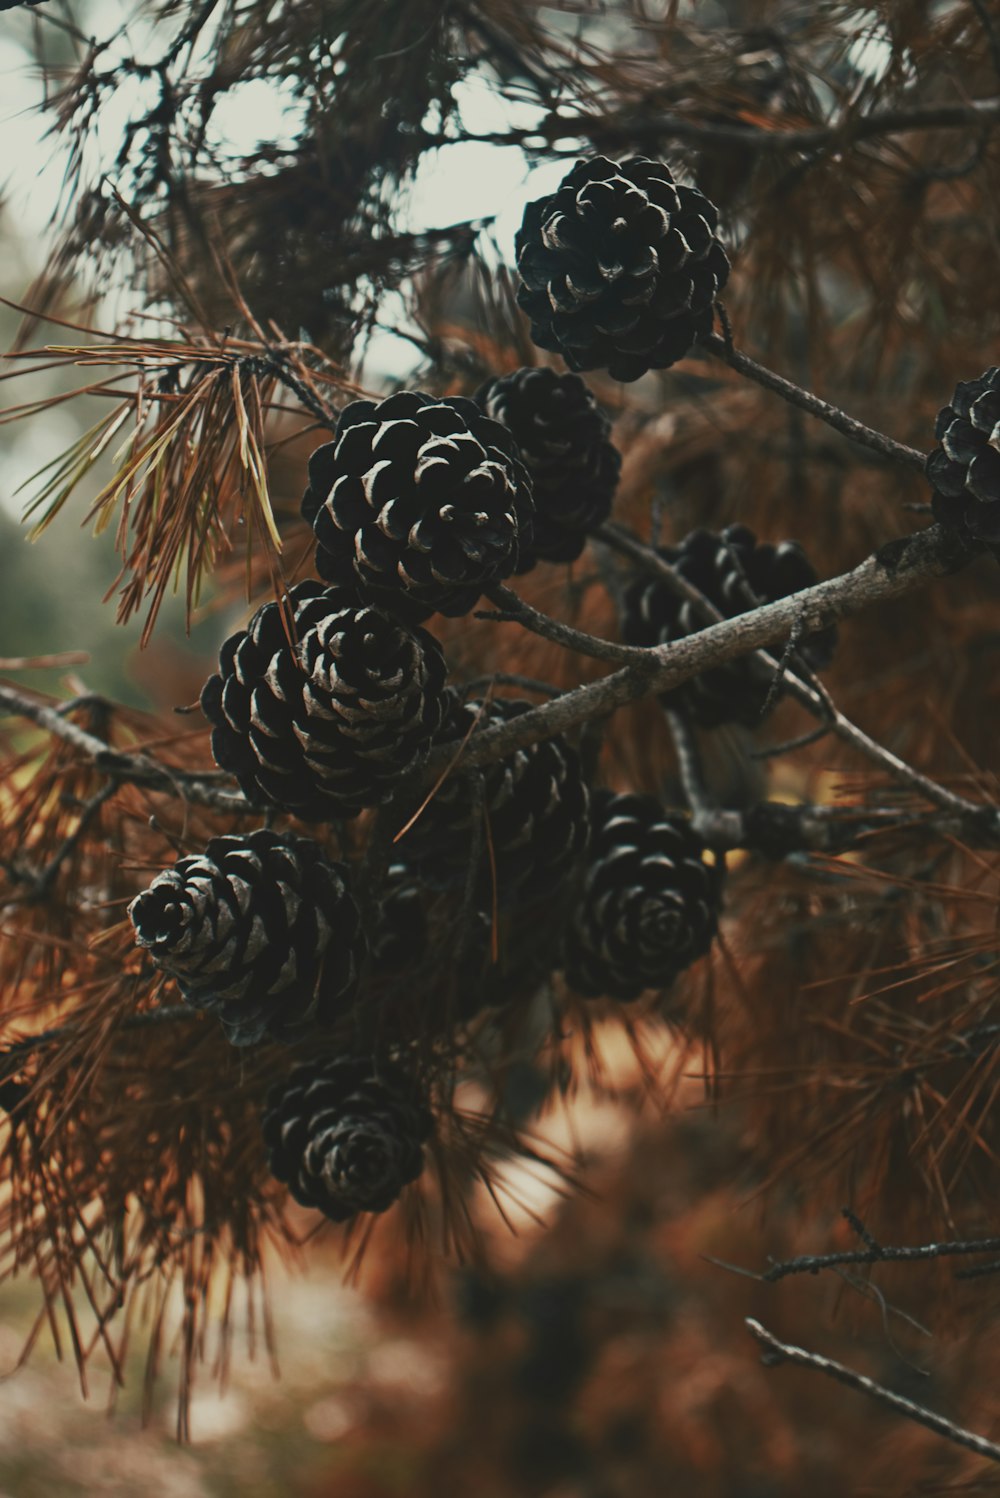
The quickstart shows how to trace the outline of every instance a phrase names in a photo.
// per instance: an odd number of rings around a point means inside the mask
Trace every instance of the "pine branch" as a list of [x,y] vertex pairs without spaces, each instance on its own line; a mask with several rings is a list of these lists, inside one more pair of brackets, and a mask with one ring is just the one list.
[[[543,738],[573,730],[647,694],[675,688],[694,675],[786,637],[798,618],[807,632],[820,630],[879,602],[900,597],[967,564],[977,553],[937,525],[888,544],[852,571],[742,615],[723,620],[677,642],[647,649],[647,659],[627,666],[599,680],[574,689],[510,722],[489,727],[471,741],[462,757],[467,768],[485,764]],[[838,713],[831,728],[928,800],[992,836],[1000,834],[1000,815],[995,808],[974,804],[921,775]],[[443,769],[451,751],[439,750],[431,758],[431,771]]]
[[877,1244],[866,1233],[867,1243],[864,1249],[848,1250],[822,1255],[804,1255],[774,1265],[760,1276],[763,1282],[774,1283],[790,1276],[806,1273],[815,1275],[824,1269],[845,1265],[875,1264],[881,1262],[924,1262],[948,1257],[967,1256],[1000,1251],[1000,1238],[945,1241],[931,1244],[894,1246]]
[[[462,765],[466,770],[490,763],[532,743],[573,730],[649,693],[669,691],[698,673],[779,640],[798,622],[809,633],[879,602],[898,597],[969,562],[977,553],[937,525],[889,544],[852,571],[742,615],[717,622],[683,640],[667,645],[636,650],[636,659],[610,675],[567,692],[509,722],[496,725],[474,735],[461,751]],[[0,687],[0,705],[71,743],[107,776],[167,793],[230,814],[255,810],[240,794],[215,788],[209,775],[175,770],[145,756],[125,754],[70,722],[56,710],[6,687]],[[929,779],[864,733],[829,704],[829,699],[802,683],[795,683],[806,700],[829,721],[830,729],[923,797],[951,815],[970,838],[991,842],[1000,836],[1000,814],[995,808],[971,802]],[[420,773],[431,782],[448,771],[455,757],[452,746],[434,751]]]
[[777,394],[788,403],[812,415],[851,440],[889,460],[900,462],[923,473],[926,461],[926,455],[868,426],[839,408],[772,371],[735,349],[727,339],[717,334],[711,334],[699,340],[698,347],[702,347],[741,374]]
[[765,1350],[763,1361],[770,1366],[786,1362],[817,1371],[887,1406],[911,1421],[928,1429],[957,1445],[1000,1464],[1000,1447],[984,1438],[957,1425],[945,1417],[895,1393],[876,1381],[834,1360],[781,1341],[753,1318],[746,1318],[745,1324],[755,1339]]
[[[182,800],[232,815],[251,813],[255,810],[240,793],[216,787],[215,772],[192,773],[165,766],[147,755],[130,754],[113,748],[102,739],[73,723],[60,711],[9,687],[0,685],[0,711],[27,719],[54,736],[67,742],[100,771],[116,782],[125,782],[178,797]],[[230,777],[220,774],[217,779],[228,781]]]
[[[790,661],[778,661],[767,651],[758,648],[751,661],[762,679],[766,678],[770,692],[779,680],[785,691],[820,720],[822,732],[834,734],[901,783],[942,808],[961,814],[963,810],[960,800],[865,733],[836,706],[816,676],[799,664],[793,671]],[[674,592],[689,602],[702,617],[716,625],[727,622],[720,611],[654,549],[641,543],[617,526],[603,525],[596,534],[601,541],[636,561],[647,570],[662,578]],[[800,638],[812,628],[804,611],[800,608],[791,615],[786,632],[789,639]],[[892,559],[900,542],[890,542],[875,555]],[[803,599],[813,590],[805,591],[792,597]],[[930,529],[910,539],[931,534]],[[965,802],[963,808],[967,812],[972,803]]]
[[806,803],[795,805],[765,799],[744,810],[704,807],[692,809],[692,825],[704,845],[720,852],[742,849],[757,852],[769,858],[780,859],[796,853],[840,854],[877,835],[905,836],[916,841],[931,839],[955,839],[975,847],[992,848],[998,846],[998,830],[984,819],[943,812],[936,814],[922,810],[909,813],[890,806],[850,806]]
[[[842,153],[855,144],[892,135],[940,130],[972,130],[1000,122],[1000,95],[953,104],[900,106],[872,111],[825,125],[787,128],[715,123],[673,114],[657,114],[651,100],[617,114],[552,114],[527,127],[478,134],[464,133],[462,139],[500,146],[520,146],[544,140],[551,146],[564,139],[573,143],[564,154],[577,155],[581,138],[607,150],[638,145],[660,146],[671,140],[696,145],[729,145],[769,155],[834,151]],[[426,150],[451,143],[451,137],[435,132],[424,132],[421,139]]]

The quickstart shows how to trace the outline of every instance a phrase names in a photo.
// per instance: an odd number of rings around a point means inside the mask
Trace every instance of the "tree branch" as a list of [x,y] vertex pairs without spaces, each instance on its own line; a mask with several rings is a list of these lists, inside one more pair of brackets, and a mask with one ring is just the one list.
[[165,766],[145,755],[133,755],[114,749],[101,739],[71,722],[60,711],[6,686],[0,685],[0,712],[25,718],[74,747],[100,771],[115,781],[126,782],[179,797],[184,800],[229,814],[251,813],[257,810],[238,792],[220,789],[210,783],[213,772],[191,773]]
[[945,1417],[894,1392],[872,1379],[834,1360],[781,1341],[753,1318],[746,1318],[745,1324],[757,1342],[765,1349],[764,1362],[771,1365],[788,1362],[817,1371],[887,1406],[911,1421],[928,1429],[957,1445],[1000,1464],[1000,1447],[984,1438],[953,1423]]
[[[474,735],[462,756],[467,767],[485,764],[541,739],[570,731],[648,693],[669,690],[696,674],[784,638],[798,616],[807,632],[819,630],[877,603],[900,597],[929,582],[961,568],[978,554],[937,525],[888,544],[849,572],[745,614],[724,620],[677,642],[648,649],[647,658],[573,690],[506,723],[494,725]],[[911,787],[942,807],[1000,833],[1000,816],[996,808],[980,806],[930,782],[843,720],[837,731],[874,750],[883,762],[895,763]],[[430,756],[429,771],[442,770],[453,753],[446,745]]]
[[1000,1251],[1000,1238],[946,1241],[921,1245],[880,1245],[867,1235],[865,1248],[835,1252],[824,1255],[804,1255],[775,1264],[759,1277],[765,1283],[775,1283],[790,1276],[806,1273],[814,1275],[825,1269],[845,1265],[873,1264],[883,1262],[923,1262],[948,1257],[968,1256]]
[[743,811],[702,806],[692,810],[692,827],[704,845],[718,852],[745,849],[777,860],[799,852],[834,854],[845,851],[873,836],[889,833],[912,835],[915,839],[957,838],[971,846],[995,847],[1000,841],[1000,833],[983,820],[947,813],[907,813],[894,807],[833,805],[808,803],[795,805],[765,800]]
[[[518,749],[576,728],[650,692],[664,692],[703,671],[782,639],[799,618],[806,633],[820,629],[876,603],[899,597],[968,563],[977,553],[937,525],[889,544],[848,573],[742,615],[724,619],[678,642],[648,649],[635,649],[636,659],[605,677],[567,692],[509,722],[493,725],[470,737],[459,757],[468,770],[501,759]],[[125,781],[228,813],[253,813],[256,809],[237,792],[217,789],[210,774],[174,770],[145,756],[122,753],[68,720],[59,711],[0,685],[0,708],[28,719],[77,748],[110,778]],[[1000,810],[972,802],[936,784],[878,744],[835,710],[830,729],[862,750],[910,788],[951,815],[962,834],[992,843],[1000,838]],[[421,772],[428,780],[447,772],[456,757],[453,745],[443,745],[430,755]],[[800,698],[829,719],[829,699],[788,672],[785,676]]]
[[[619,145],[632,147],[641,142],[657,144],[671,139],[706,145],[732,145],[768,154],[806,153],[829,148],[841,152],[853,144],[893,134],[982,127],[1000,121],[1000,96],[952,104],[902,106],[877,110],[824,125],[787,129],[707,122],[667,113],[656,115],[654,100],[638,101],[634,109],[620,114],[550,114],[529,127],[479,134],[463,133],[462,140],[505,146],[537,145],[540,139],[547,142],[588,140],[612,148]],[[420,138],[425,149],[453,143],[454,137],[427,131]]]
[[[772,685],[777,675],[781,677],[784,689],[820,721],[825,731],[833,733],[909,788],[944,809],[961,815],[967,813],[973,804],[955,796],[873,739],[837,708],[819,680],[810,673],[800,676],[803,666],[783,665],[768,652],[760,649],[753,653],[758,673]],[[653,548],[644,545],[617,526],[605,524],[595,533],[598,539],[636,561],[648,571],[660,577],[675,593],[689,601],[702,617],[717,624],[725,622],[719,610]],[[789,621],[786,632],[808,633],[810,626],[803,610],[797,609]],[[886,544],[875,556],[893,565],[898,547],[907,545],[904,539]],[[813,590],[806,590],[794,598],[804,598]],[[932,528],[916,536],[930,536]]]
[[779,375],[734,348],[719,334],[711,334],[700,339],[696,347],[703,348],[741,374],[778,395],[788,403],[812,415],[851,440],[889,460],[900,462],[923,473],[926,460],[925,454],[895,440],[852,417],[841,409]]
[[645,649],[605,640],[579,630],[555,620],[528,604],[510,589],[502,585],[495,585],[486,590],[486,596],[497,605],[499,612],[477,611],[475,617],[498,622],[514,622],[533,633],[578,654],[619,664],[644,660],[646,653]]

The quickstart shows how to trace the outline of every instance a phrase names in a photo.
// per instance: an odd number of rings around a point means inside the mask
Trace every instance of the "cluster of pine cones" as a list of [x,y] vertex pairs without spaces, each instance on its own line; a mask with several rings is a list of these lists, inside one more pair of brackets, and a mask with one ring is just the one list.
[[[315,531],[317,579],[297,584],[227,641],[202,697],[216,763],[234,776],[250,806],[315,824],[338,823],[388,803],[401,856],[373,888],[308,836],[268,828],[222,836],[156,877],[128,908],[137,943],[188,1003],[215,1015],[236,1046],[310,1039],[315,1056],[271,1090],[262,1112],[271,1169],[299,1201],[337,1221],[386,1209],[420,1173],[432,1127],[433,1086],[392,1000],[422,962],[451,967],[451,1000],[440,1016],[420,1016],[425,1029],[455,1030],[487,1007],[523,1002],[558,970],[575,994],[627,1001],[664,987],[710,949],[720,912],[723,869],[701,846],[684,814],[668,812],[652,797],[590,787],[578,747],[557,733],[491,762],[476,776],[461,774],[461,747],[470,736],[516,722],[533,704],[508,698],[468,699],[448,678],[442,648],[424,625],[433,614],[467,615],[491,586],[542,563],[571,562],[610,513],[621,464],[608,422],[576,370],[602,367],[623,381],[679,360],[712,326],[714,301],[729,272],[713,206],[652,160],[580,161],[553,195],[530,205],[516,243],[522,303],[538,346],[560,353],[572,372],[526,367],[492,380],[471,399],[406,391],[345,407],[332,440],[312,455],[302,510]],[[698,530],[660,555],[726,617],[809,586],[816,578],[797,543],[762,544],[743,526],[716,535]],[[767,695],[744,662],[701,675],[670,696],[673,705],[703,725],[758,721]],[[623,638],[643,646],[675,641],[707,623],[661,576],[638,576],[623,598]],[[833,636],[805,640],[799,655],[811,668],[826,664]],[[456,764],[429,797],[425,761],[436,751]]]

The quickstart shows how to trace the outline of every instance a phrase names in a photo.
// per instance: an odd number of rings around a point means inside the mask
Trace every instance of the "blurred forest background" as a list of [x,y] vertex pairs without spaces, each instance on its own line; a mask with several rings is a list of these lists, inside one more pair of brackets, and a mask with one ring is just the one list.
[[[733,901],[741,922],[696,998],[734,1011],[731,1090],[706,1088],[703,1062],[666,1023],[652,1026],[638,1055],[617,1021],[596,1025],[603,1074],[541,1117],[540,1138],[580,1156],[582,1190],[567,1196],[511,1165],[522,1206],[505,1225],[484,1193],[472,1204],[482,1247],[464,1266],[431,1254],[417,1283],[392,1215],[375,1232],[356,1283],[345,1285],[338,1245],[319,1234],[293,1266],[271,1265],[269,1291],[282,1377],[275,1381],[262,1330],[233,1326],[227,1387],[212,1382],[213,1345],[192,1403],[192,1446],[175,1445],[171,1370],[145,1388],[140,1347],[109,1418],[98,1358],[83,1402],[71,1354],[60,1364],[44,1332],[28,1365],[0,1382],[0,1498],[140,1493],[171,1498],[370,1498],[476,1492],[483,1498],[654,1498],[665,1491],[719,1498],[1000,1491],[995,1469],[816,1376],[764,1365],[743,1324],[751,1315],[988,1435],[999,1421],[996,1280],[957,1281],[948,1264],[760,1282],[712,1261],[761,1272],[772,1258],[855,1245],[839,1210],[848,1201],[887,1242],[996,1231],[995,1050],[962,1070],[953,1048],[921,1071],[906,1060],[914,1034],[955,1001],[933,978],[945,939],[960,980],[994,985],[996,874],[989,855],[890,849],[805,866],[736,855]],[[867,136],[856,122],[902,105],[956,107],[1000,93],[1000,20],[987,0],[805,6],[782,0],[557,5],[404,3],[225,4],[252,32],[213,76],[220,93],[240,84],[213,122],[215,169],[196,181],[167,147],[171,126],[190,146],[196,116],[168,119],[170,70],[150,66],[203,6],[50,0],[0,16],[1,295],[53,315],[108,325],[133,309],[170,311],[170,293],[97,186],[108,169],[127,200],[148,200],[215,327],[235,318],[228,285],[191,225],[219,224],[241,289],[254,314],[314,343],[370,390],[401,383],[468,394],[487,373],[535,361],[504,268],[524,203],[555,186],[578,150],[645,151],[678,164],[720,205],[737,269],[728,299],[740,346],[924,451],[956,380],[978,376],[1000,349],[1000,111],[957,127]],[[764,535],[805,540],[821,575],[834,575],[917,522],[903,507],[928,500],[920,478],[893,472],[764,394],[695,359],[627,388],[593,377],[626,459],[620,504],[644,535],[746,520]],[[0,428],[0,656],[87,651],[72,680],[126,702],[167,712],[194,701],[222,639],[249,610],[231,588],[203,599],[188,633],[181,600],[168,601],[149,647],[139,651],[140,618],[114,624],[114,529],[94,539],[76,525],[109,470],[98,467],[36,545],[23,540],[21,486],[103,413],[88,397]],[[995,787],[1000,575],[989,560],[933,591],[852,621],[830,683],[851,712],[933,773]],[[764,765],[730,734],[711,769],[724,794],[822,801],[864,779],[838,744]],[[293,550],[306,456],[317,439],[306,434],[274,454],[274,506]],[[94,37],[107,37],[131,25],[93,66],[121,74],[91,96],[104,136],[59,93]],[[658,789],[675,774],[655,758],[656,706],[630,712],[620,763]],[[37,1308],[30,1284],[0,1286],[1,1371],[14,1368]],[[745,144],[730,132],[825,128],[833,119],[843,132],[796,153]],[[38,346],[70,336],[3,306],[0,343]],[[528,1117],[548,1085],[528,1063],[510,1070],[510,1096]],[[536,602],[582,597],[581,571],[529,582]],[[45,398],[78,381],[59,369],[6,402]],[[541,648],[514,664],[555,681],[566,667]],[[902,988],[901,1010],[850,1007],[884,985]],[[18,683],[55,691],[57,671],[19,672]],[[321,24],[335,45],[316,62],[307,35]],[[576,137],[550,127],[562,110],[580,121]],[[582,606],[588,628],[610,628],[589,599]],[[825,1108],[858,1099],[827,1131]],[[772,738],[798,730],[786,704]],[[51,113],[30,114],[44,87]]]

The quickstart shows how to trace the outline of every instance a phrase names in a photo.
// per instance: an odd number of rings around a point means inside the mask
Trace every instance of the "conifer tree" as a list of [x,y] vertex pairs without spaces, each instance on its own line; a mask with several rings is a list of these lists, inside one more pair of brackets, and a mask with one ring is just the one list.
[[[907,1242],[916,1261],[997,1250],[996,955],[998,548],[1000,544],[1000,24],[980,0],[898,5],[615,3],[562,9],[527,0],[370,5],[354,0],[145,0],[121,32],[91,38],[82,6],[39,4],[17,18],[48,73],[48,109],[68,167],[50,258],[23,298],[10,416],[44,427],[51,402],[29,398],[33,371],[78,368],[81,392],[104,402],[98,422],[36,477],[25,518],[33,536],[79,521],[116,531],[118,619],[148,645],[170,592],[233,621],[197,702],[169,720],[79,691],[28,692],[4,664],[0,1073],[5,1120],[2,1272],[34,1274],[47,1307],[93,1306],[95,1342],[115,1364],[131,1306],[147,1305],[154,1363],[171,1286],[183,1286],[181,1427],[214,1279],[257,1278],[267,1255],[325,1216],[359,1259],[386,1223],[415,1257],[471,1251],[470,1197],[514,1157],[574,1182],[579,1163],[545,1151],[507,1085],[515,1063],[533,1067],[540,1117],[600,1077],[601,1035],[617,1025],[640,1055],[669,1026],[675,1074],[650,1082],[663,1101],[686,1072],[746,1131],[745,1177],[768,1199],[794,1200],[786,1248],[848,1203],[861,1242],[828,1262],[874,1264]],[[489,219],[414,228],[405,208],[415,176],[475,140],[557,167],[508,243]],[[281,134],[236,157],[218,120],[263,86],[286,100]],[[406,381],[371,380],[365,350],[394,328],[412,352]],[[470,127],[470,80],[489,89],[507,124],[484,133]],[[101,125],[124,98],[131,112],[110,159]],[[786,1361],[799,1353],[754,1322],[757,1340]],[[991,1462],[1000,1450],[940,1422]]]

